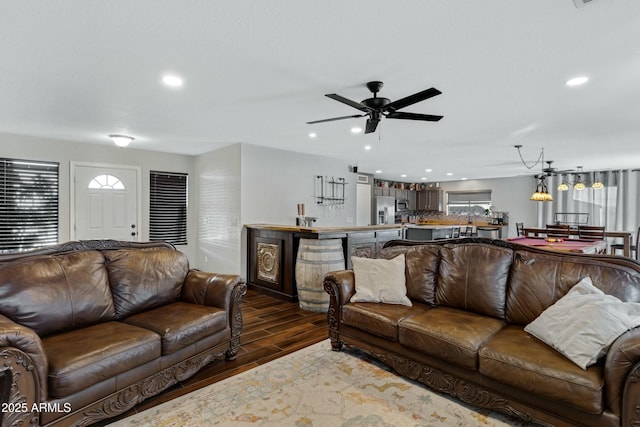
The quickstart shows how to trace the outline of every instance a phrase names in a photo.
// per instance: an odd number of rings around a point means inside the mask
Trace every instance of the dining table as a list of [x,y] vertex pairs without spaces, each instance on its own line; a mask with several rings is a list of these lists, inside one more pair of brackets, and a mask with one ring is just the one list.
[[564,239],[540,237],[532,237],[520,236],[518,237],[510,238],[508,241],[515,243],[553,251],[592,254],[606,253],[607,243],[603,240]]
[[[629,231],[621,231],[611,230],[609,231],[605,230],[604,235],[606,237],[617,238],[621,238],[623,241],[623,254],[626,258],[631,256],[631,241],[633,232]],[[525,237],[538,237],[542,235],[546,236],[546,228],[542,227],[524,227],[523,232]],[[571,236],[579,236],[578,228],[570,228],[569,232]]]

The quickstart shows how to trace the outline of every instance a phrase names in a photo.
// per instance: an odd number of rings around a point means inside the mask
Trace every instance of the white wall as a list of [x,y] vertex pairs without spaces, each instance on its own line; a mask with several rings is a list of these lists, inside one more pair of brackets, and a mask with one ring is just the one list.
[[[356,189],[355,174],[350,172],[348,163],[334,158],[311,155],[281,150],[246,144],[242,144],[242,220],[244,224],[261,223],[288,225],[296,225],[297,203],[305,203],[306,216],[317,217],[316,226],[331,226],[354,225],[356,213]],[[348,183],[345,188],[346,201],[343,207],[334,209],[316,204],[314,193],[317,175],[332,177],[344,177]]]
[[[148,240],[149,226],[148,222],[149,214],[149,170],[155,170],[188,173],[191,179],[193,173],[194,157],[156,152],[135,149],[135,142],[129,147],[123,149],[114,146],[80,143],[44,138],[31,137],[8,134],[0,134],[0,157],[59,162],[60,166],[59,173],[59,239],[61,243],[70,240],[70,161],[133,166],[141,167],[141,181],[142,195],[141,199],[142,217],[142,223],[139,228],[141,240]],[[188,227],[188,245],[179,247],[192,261],[194,257],[197,236],[195,223],[197,199],[197,193],[189,190]]]
[[198,212],[198,237],[196,263],[201,270],[220,273],[240,274],[242,270],[241,263],[242,234],[241,211],[241,144],[234,144],[200,156],[195,161],[194,181],[197,189],[199,205]]
[[495,211],[505,211],[509,213],[509,237],[513,237],[517,235],[515,222],[523,222],[525,226],[536,226],[538,221],[538,204],[542,202],[534,202],[529,199],[535,188],[535,178],[523,176],[518,177],[472,180],[448,182],[442,182],[440,185],[444,191],[457,191],[492,190],[492,203]]

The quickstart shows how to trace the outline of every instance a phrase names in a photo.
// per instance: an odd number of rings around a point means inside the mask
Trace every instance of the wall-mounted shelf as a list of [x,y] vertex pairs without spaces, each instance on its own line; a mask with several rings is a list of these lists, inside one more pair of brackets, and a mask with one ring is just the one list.
[[343,177],[326,177],[318,174],[315,178],[315,196],[317,205],[334,206],[343,206],[345,202],[345,187],[347,183]]

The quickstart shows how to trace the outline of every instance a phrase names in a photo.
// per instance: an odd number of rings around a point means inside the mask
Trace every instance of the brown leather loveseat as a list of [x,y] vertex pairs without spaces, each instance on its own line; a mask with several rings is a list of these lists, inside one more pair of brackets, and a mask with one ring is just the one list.
[[[559,300],[577,283],[589,276],[594,286],[606,294],[615,296],[623,306],[636,306],[625,302],[640,302],[640,264],[632,260],[602,255],[584,255],[547,251],[502,241],[482,238],[465,238],[457,241],[427,242],[390,241],[375,257],[390,259],[404,253],[406,290],[412,306],[374,302],[350,302],[357,285],[353,270],[333,272],[325,275],[324,288],[330,294],[329,333],[334,351],[345,345],[358,347],[379,359],[404,376],[417,380],[436,390],[447,393],[471,405],[498,411],[543,425],[564,426],[625,426],[640,425],[640,328],[628,328],[608,348],[606,354],[584,370],[558,351],[527,332],[525,328]],[[560,326],[556,332],[580,332],[588,336],[592,331],[563,331]]]
[[124,412],[143,400],[194,374],[205,365],[217,359],[234,359],[237,354],[242,323],[240,303],[247,286],[239,276],[206,273],[189,268],[187,257],[170,245],[163,243],[135,243],[102,240],[72,242],[23,254],[0,256],[0,389],[2,425],[86,425]]

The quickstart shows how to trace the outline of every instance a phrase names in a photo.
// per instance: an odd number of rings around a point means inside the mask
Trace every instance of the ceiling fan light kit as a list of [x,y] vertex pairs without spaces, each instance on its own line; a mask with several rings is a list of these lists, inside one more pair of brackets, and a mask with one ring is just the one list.
[[379,81],[373,81],[366,83],[367,88],[373,93],[373,97],[365,99],[360,102],[354,101],[337,94],[326,94],[325,96],[342,103],[348,105],[361,111],[363,114],[350,115],[312,121],[307,122],[307,124],[313,124],[353,118],[367,117],[364,134],[375,132],[379,123],[383,118],[425,121],[439,121],[444,116],[436,115],[431,115],[397,111],[403,108],[441,94],[439,90],[433,87],[397,100],[393,101],[385,97],[378,97],[377,94],[383,86],[383,82]]

